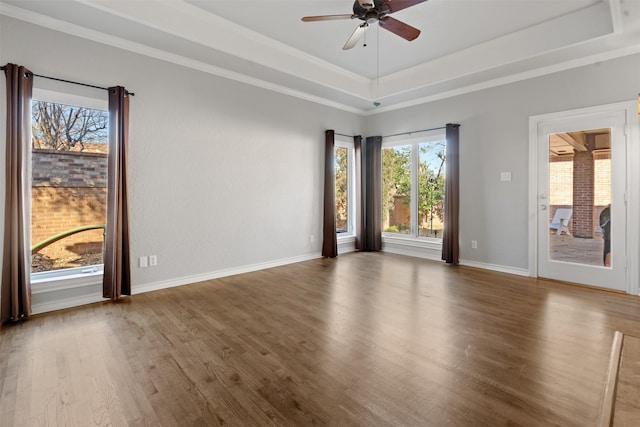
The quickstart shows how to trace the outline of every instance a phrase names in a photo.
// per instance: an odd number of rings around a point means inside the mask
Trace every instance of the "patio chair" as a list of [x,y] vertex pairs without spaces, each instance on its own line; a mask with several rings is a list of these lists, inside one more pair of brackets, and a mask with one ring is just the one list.
[[561,235],[563,231],[570,236],[571,234],[569,230],[568,225],[570,219],[572,215],[572,209],[568,208],[560,208],[557,209],[551,222],[549,225],[549,228],[557,230],[557,235]]

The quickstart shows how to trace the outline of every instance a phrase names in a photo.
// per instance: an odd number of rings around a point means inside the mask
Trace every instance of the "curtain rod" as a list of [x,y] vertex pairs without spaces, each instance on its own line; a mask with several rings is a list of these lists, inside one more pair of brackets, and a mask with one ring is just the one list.
[[[43,78],[61,82],[66,83],[78,85],[88,87],[104,90],[108,91],[110,89],[95,85],[84,83],[53,77],[36,74],[32,72],[28,72],[35,77]],[[135,93],[127,91],[127,95],[131,96],[135,96]],[[0,70],[4,71],[7,67],[1,65]]]
[[383,136],[383,138],[387,138],[392,137],[406,135],[411,135],[415,133],[419,133],[431,131],[438,130],[446,129],[446,126],[441,126],[443,127],[438,127],[434,128],[419,130],[406,132],[395,134]]
[[351,135],[347,135],[335,132],[333,133],[336,135],[342,136],[345,137],[352,138],[355,136]]
[[[395,134],[383,136],[382,138],[386,138],[405,135],[411,135],[415,133],[419,133],[437,130],[441,130],[446,129],[446,126],[440,126],[442,127],[437,127],[433,128],[406,132]],[[347,135],[335,132],[333,133],[336,135],[352,138],[355,137],[352,135]],[[461,125],[457,124],[454,124],[454,126],[458,127]]]

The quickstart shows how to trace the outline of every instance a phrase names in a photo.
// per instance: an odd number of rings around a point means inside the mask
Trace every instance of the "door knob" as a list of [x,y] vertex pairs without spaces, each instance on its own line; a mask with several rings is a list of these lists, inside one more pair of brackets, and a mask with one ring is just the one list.
[[540,209],[544,211],[545,210],[547,210],[547,206],[545,205],[540,205]]

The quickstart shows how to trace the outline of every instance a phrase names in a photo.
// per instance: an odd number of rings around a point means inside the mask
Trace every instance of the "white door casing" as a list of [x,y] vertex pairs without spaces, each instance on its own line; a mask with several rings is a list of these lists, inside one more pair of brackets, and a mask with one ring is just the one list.
[[[640,226],[627,218],[638,218],[638,191],[640,176],[637,159],[640,151],[636,142],[638,119],[635,103],[620,103],[610,105],[530,117],[530,179],[529,183],[530,215],[529,275],[535,277],[544,277],[638,294],[638,235]],[[552,259],[549,255],[550,234],[549,223],[549,134],[608,128],[611,132],[611,224],[612,264],[610,268],[599,265],[589,265],[578,262],[569,262]]]

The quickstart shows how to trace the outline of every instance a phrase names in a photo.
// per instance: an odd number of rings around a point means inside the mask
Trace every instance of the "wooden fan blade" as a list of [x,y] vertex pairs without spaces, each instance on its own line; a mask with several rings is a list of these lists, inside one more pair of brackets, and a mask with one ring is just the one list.
[[426,1],[428,0],[388,0],[383,4],[389,9],[388,13],[392,13],[401,10],[415,5]]
[[409,41],[416,39],[420,34],[420,30],[405,23],[388,16],[387,16],[380,19],[379,24],[381,27]]
[[334,15],[312,16],[307,16],[302,18],[302,21],[305,22],[326,21],[329,20],[352,19],[354,18],[354,15],[350,14],[342,14],[340,15]]
[[368,26],[368,25],[369,24],[365,23],[356,28],[355,30],[347,41],[343,47],[343,50],[347,50],[353,48],[358,42],[362,37]]

